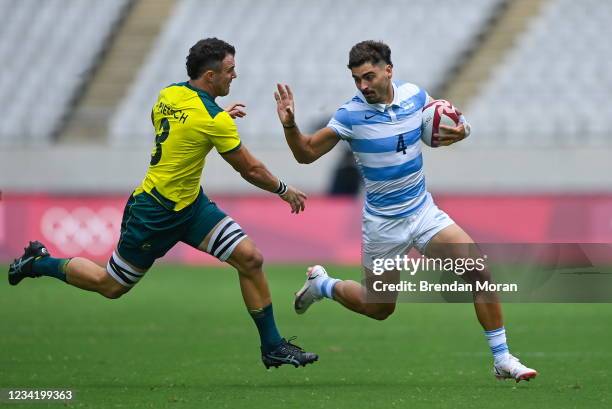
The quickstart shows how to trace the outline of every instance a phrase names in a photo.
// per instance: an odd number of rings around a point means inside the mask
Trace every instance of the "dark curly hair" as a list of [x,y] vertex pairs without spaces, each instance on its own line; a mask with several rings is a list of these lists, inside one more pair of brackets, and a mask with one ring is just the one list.
[[186,67],[188,76],[192,79],[197,79],[208,70],[218,70],[222,61],[228,54],[235,55],[235,48],[226,42],[217,38],[206,38],[199,41],[189,49],[189,54],[186,59]]
[[380,41],[367,40],[358,43],[352,47],[349,53],[349,62],[347,66],[350,69],[360,66],[366,63],[377,64],[383,61],[387,64],[393,66],[391,59],[391,51],[388,45]]

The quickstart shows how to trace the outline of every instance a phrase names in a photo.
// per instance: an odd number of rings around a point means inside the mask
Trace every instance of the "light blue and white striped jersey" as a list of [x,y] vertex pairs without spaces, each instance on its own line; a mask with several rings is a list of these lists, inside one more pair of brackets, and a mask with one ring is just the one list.
[[355,97],[339,108],[328,124],[340,137],[349,143],[365,181],[366,198],[364,210],[374,215],[394,218],[407,216],[417,211],[428,198],[422,164],[421,140],[422,109],[426,103],[428,96],[424,90],[414,84],[393,82],[394,98],[392,104],[368,104],[359,90]]

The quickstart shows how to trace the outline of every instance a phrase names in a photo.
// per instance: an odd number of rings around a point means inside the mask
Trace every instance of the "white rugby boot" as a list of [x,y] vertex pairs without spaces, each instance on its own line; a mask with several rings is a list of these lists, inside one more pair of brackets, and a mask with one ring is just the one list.
[[514,379],[517,383],[522,380],[528,381],[537,376],[537,372],[535,369],[529,368],[522,364],[519,359],[510,354],[507,358],[495,364],[493,370],[495,377],[499,380],[510,379]]
[[314,303],[324,298],[319,289],[320,288],[317,284],[322,280],[324,280],[329,277],[325,269],[319,265],[314,265],[316,266],[309,267],[307,273],[307,279],[304,285],[295,295],[294,302],[294,308],[297,314],[303,314]]

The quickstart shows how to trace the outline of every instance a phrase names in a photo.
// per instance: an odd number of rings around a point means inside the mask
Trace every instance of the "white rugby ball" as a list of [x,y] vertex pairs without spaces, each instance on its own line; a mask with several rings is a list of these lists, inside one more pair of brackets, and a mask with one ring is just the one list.
[[460,122],[461,113],[448,101],[440,99],[431,102],[423,107],[422,113],[421,140],[427,145],[431,147],[436,147],[440,146],[438,138],[433,135],[439,133],[439,126],[442,125],[454,127],[458,126]]

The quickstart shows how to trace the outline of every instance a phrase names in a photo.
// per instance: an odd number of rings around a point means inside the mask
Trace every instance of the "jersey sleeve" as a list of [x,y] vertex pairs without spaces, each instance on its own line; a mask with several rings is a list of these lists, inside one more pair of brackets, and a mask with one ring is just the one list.
[[413,103],[414,105],[414,109],[423,109],[427,102],[430,97],[425,89],[415,84],[406,82],[398,82],[394,84],[396,84],[399,95],[400,103],[405,108],[408,104]]
[[427,91],[423,88],[414,84],[406,83],[401,87],[406,87],[407,92],[411,95],[415,95],[410,99],[415,102],[416,108],[423,109],[430,97]]
[[241,145],[241,141],[237,129],[237,127],[234,121],[228,113],[224,111],[215,116],[209,135],[210,140],[216,149],[220,154],[227,153],[238,149]]
[[429,93],[425,90],[421,88],[420,91],[419,95],[420,97],[420,101],[422,104],[421,109],[423,109],[430,101],[434,101],[434,98],[429,95]]
[[349,111],[344,108],[339,108],[330,120],[327,125],[328,127],[332,128],[341,139],[350,139],[353,133],[351,124],[349,118]]

